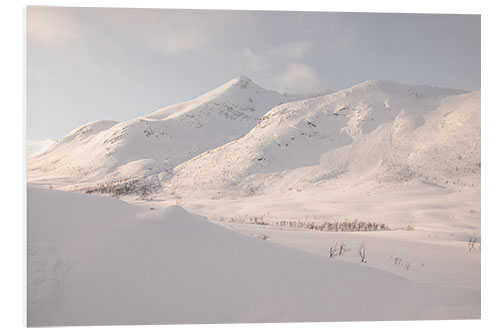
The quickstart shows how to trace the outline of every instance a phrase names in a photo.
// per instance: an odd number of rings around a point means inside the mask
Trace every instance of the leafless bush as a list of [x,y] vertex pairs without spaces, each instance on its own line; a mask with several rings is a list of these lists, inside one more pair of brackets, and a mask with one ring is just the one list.
[[470,238],[468,244],[468,251],[471,252],[474,250],[475,250],[475,245],[477,241],[477,239],[475,238]]
[[402,258],[398,257],[395,257],[394,260],[395,265],[399,265],[402,264]]
[[330,258],[337,256],[340,256],[346,252],[350,251],[350,250],[345,243],[341,242],[340,244],[337,242],[334,247],[330,247],[329,254],[330,252]]
[[362,244],[358,247],[358,253],[361,259],[362,264],[363,263],[367,263],[366,256],[366,248],[364,243],[360,243]]
[[334,247],[330,247],[329,250],[329,257],[331,258],[335,256],[336,254],[337,256],[337,250],[336,245],[334,249]]

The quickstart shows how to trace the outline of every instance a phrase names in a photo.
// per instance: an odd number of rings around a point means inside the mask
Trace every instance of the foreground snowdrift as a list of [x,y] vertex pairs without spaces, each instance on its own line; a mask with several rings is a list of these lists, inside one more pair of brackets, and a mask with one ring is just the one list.
[[200,323],[307,321],[316,321],[478,318],[480,314],[480,292],[466,289],[433,287],[414,283],[391,274],[363,266],[331,260],[235,233],[213,224],[203,218],[189,214],[182,208],[174,206],[161,210],[147,210],[113,199],[73,193],[52,191],[28,187],[28,326],[65,325]]

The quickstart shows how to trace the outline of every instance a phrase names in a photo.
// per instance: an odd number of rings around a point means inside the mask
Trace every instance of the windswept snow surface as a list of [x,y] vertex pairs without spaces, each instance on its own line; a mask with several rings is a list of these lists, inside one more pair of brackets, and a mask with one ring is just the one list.
[[201,323],[377,320],[480,318],[480,292],[474,289],[433,286],[416,283],[386,272],[368,267],[325,258],[238,234],[214,224],[201,217],[192,215],[179,206],[153,210],[130,205],[116,199],[36,188],[28,186],[28,326]]
[[151,176],[157,181],[168,178],[172,169],[179,164],[201,153],[231,141],[245,134],[256,125],[261,117],[275,105],[304,97],[299,95],[290,95],[267,90],[258,86],[245,76],[240,76],[193,100],[166,107],[150,114],[120,123],[109,121],[99,121],[83,125],[56,142],[46,151],[28,159],[28,181],[45,184],[60,185],[92,184],[135,177]]

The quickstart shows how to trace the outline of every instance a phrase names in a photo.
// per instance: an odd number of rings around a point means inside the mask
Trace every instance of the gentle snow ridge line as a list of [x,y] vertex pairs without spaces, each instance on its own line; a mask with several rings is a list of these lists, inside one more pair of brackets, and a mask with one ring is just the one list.
[[194,216],[177,206],[152,211],[129,205],[115,199],[33,188],[28,186],[28,326],[196,323],[319,321],[479,318],[480,293],[473,290],[420,285],[385,272],[359,265],[332,261],[321,257],[240,235],[215,225],[200,217]]

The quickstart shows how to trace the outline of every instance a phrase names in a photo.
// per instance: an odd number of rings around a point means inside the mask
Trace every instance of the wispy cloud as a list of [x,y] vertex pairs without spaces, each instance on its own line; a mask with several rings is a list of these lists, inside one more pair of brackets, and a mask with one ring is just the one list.
[[245,48],[242,52],[243,55],[249,63],[252,70],[256,71],[260,71],[268,69],[279,64],[287,63],[300,60],[313,48],[314,44],[309,41],[297,41],[278,45],[259,51],[254,51],[249,48]]
[[27,142],[27,156],[30,156],[35,154],[40,153],[48,149],[54,142],[54,141],[50,139],[36,140],[28,139]]
[[28,10],[27,23],[27,35],[29,43],[42,44],[49,46],[67,46],[76,47],[80,50],[90,45],[102,45],[110,47],[116,46],[126,42],[163,51],[170,54],[178,54],[184,51],[201,48],[210,41],[212,26],[203,11],[143,9],[127,9],[52,7],[45,7],[29,6]]
[[28,54],[28,64],[27,69],[28,75],[46,83],[50,77],[48,68],[52,65],[63,66],[62,62],[87,70],[91,69],[91,51],[92,45],[101,45],[105,42],[105,37],[89,30],[86,26],[79,18],[76,11],[72,8],[60,7],[47,7],[29,6],[27,10],[27,32]]
[[280,75],[276,80],[276,84],[278,89],[289,92],[298,93],[309,92],[317,90],[319,87],[319,77],[314,68],[308,65],[300,63],[294,63],[289,65],[285,72]]
[[249,48],[243,49],[242,53],[247,62],[252,72],[258,75],[263,75],[269,78],[269,84],[280,90],[297,93],[308,92],[318,89],[319,85],[319,77],[313,67],[304,64],[314,51],[315,45],[314,41],[299,40],[299,41],[292,42],[275,45],[262,50],[254,51]]
[[105,14],[109,17],[109,22],[124,35],[135,38],[136,42],[142,42],[152,48],[171,54],[179,54],[185,51],[202,48],[211,40],[211,28],[209,23],[206,19],[204,13],[200,11],[178,10],[167,10],[137,9],[133,10],[110,11]]
[[40,43],[52,45],[61,44],[81,39],[83,35],[82,31],[74,17],[72,17],[71,12],[63,8],[53,7],[45,7],[29,6],[27,10],[27,37],[29,42]]

